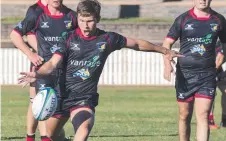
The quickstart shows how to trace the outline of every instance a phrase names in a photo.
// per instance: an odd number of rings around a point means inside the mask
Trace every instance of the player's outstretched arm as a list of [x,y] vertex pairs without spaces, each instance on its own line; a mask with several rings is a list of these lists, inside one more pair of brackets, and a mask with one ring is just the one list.
[[[49,73],[53,72],[53,70],[57,68],[58,64],[59,64],[63,61],[62,60],[63,57],[57,54],[54,54],[50,60],[42,65],[39,69],[39,70],[35,72],[36,71],[28,72],[21,72],[22,77],[19,78],[18,81],[19,84],[24,83],[23,87],[29,83],[31,83],[35,81],[36,79],[34,78],[41,78],[46,77],[44,76],[51,74]],[[33,69],[34,71],[34,68]]]
[[[166,55],[163,56],[164,62],[164,79],[169,80],[167,81],[171,81],[171,73],[175,73],[175,70],[174,72],[173,67],[171,63],[171,60],[168,60]],[[170,38],[165,38],[164,42],[163,43],[163,47],[165,47],[167,49],[171,49],[173,44],[175,43],[175,40],[174,40]],[[175,63],[172,59],[172,63],[176,64]]]
[[39,69],[40,70],[36,71],[36,78],[40,78],[46,75],[48,75],[52,73],[54,69],[55,70],[57,68],[58,64],[60,64],[62,62],[62,58],[64,58],[60,55],[56,54],[54,54],[50,60],[42,65]]
[[128,38],[127,39],[126,48],[134,49],[135,50],[140,51],[153,52],[157,52],[165,55],[167,60],[171,61],[174,57],[182,57],[184,56],[179,53],[179,52],[168,49],[154,44],[149,42],[145,40],[139,40]]

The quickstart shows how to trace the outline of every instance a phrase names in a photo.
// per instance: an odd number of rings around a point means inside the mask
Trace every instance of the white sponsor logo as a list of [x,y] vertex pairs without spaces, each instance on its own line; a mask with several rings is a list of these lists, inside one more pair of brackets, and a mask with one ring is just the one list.
[[79,45],[72,42],[70,42],[71,49],[77,51],[78,51],[81,49],[77,46]]
[[207,34],[207,35],[203,37],[193,38],[187,38],[187,41],[190,42],[194,42],[208,44],[212,43],[212,34]]
[[185,30],[193,30],[195,28],[191,27],[194,25],[192,24],[186,24],[185,26]]
[[82,66],[93,67],[98,66],[96,67],[100,66],[100,62],[99,61],[97,62],[87,61],[83,61],[71,60],[70,63],[71,65],[78,66]]
[[203,39],[204,38],[187,38],[187,41],[190,42],[196,42],[200,43],[204,42]]
[[49,28],[48,22],[42,22],[41,28]]
[[101,65],[101,62],[99,60],[99,56],[94,56],[93,58],[87,61],[80,60],[82,61],[75,60],[71,60],[70,63],[71,65],[80,66],[85,66],[93,68],[91,67],[97,67]]
[[43,38],[46,40],[44,41],[52,41],[50,42],[54,41],[58,41],[62,38],[57,36],[56,37],[52,37],[48,36]]

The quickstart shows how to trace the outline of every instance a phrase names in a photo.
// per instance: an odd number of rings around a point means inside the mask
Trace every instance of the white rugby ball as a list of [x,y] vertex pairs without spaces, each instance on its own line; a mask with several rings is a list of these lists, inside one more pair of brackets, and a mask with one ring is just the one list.
[[58,103],[56,94],[54,90],[55,89],[53,89],[49,87],[44,87],[39,90],[33,101],[32,107],[32,111],[34,118],[40,121],[46,120],[53,115],[56,110],[57,106]]

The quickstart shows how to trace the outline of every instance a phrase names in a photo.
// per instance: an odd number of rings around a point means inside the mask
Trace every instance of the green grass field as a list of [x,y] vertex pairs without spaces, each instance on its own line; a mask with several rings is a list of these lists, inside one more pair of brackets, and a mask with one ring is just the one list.
[[[175,99],[174,88],[168,87],[102,87],[99,89],[100,97],[99,105],[96,109],[96,121],[94,127],[90,136],[89,141],[177,141],[178,139],[177,125],[178,113],[178,108]],[[3,86],[2,89],[2,130],[1,132],[2,140],[13,141],[24,141],[26,128],[25,121],[27,108],[29,100],[28,95],[28,88],[22,88],[15,86]],[[219,129],[217,130],[211,131],[211,136],[210,141],[226,141],[226,129]],[[217,95],[215,110],[216,122],[220,123],[220,95]],[[67,136],[73,136],[73,129],[69,120],[65,127]],[[192,124],[192,130],[191,141],[195,141],[195,120],[193,117]],[[36,136],[38,141],[40,140],[37,132]]]

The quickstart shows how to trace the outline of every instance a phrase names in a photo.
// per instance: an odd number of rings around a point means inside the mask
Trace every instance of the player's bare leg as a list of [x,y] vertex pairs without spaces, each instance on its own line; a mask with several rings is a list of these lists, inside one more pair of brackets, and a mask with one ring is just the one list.
[[209,99],[203,98],[196,98],[195,101],[195,109],[197,124],[197,131],[196,135],[197,137],[197,141],[208,141],[209,139],[209,132],[208,117],[211,109],[212,103],[213,101]]
[[214,100],[212,105],[210,113],[208,118],[209,128],[212,129],[218,129],[219,127],[219,126],[215,124],[214,117],[214,110],[215,100]]
[[71,114],[71,120],[74,128],[75,134],[73,141],[86,141],[92,128],[94,124],[94,117],[95,117],[94,113],[91,109],[87,108],[79,108],[77,109],[72,111]]
[[68,120],[70,118],[58,118],[60,119],[52,117],[50,118],[46,121],[47,131],[47,136],[51,138],[52,140],[53,141],[64,141],[65,137],[64,131],[63,127]]
[[179,110],[179,140],[182,141],[189,141],[191,129],[190,125],[192,116],[193,110],[194,101],[190,102],[178,102]]
[[[35,133],[38,125],[39,128],[40,136],[45,137],[46,135],[46,126],[45,121],[37,121],[34,117],[32,111],[32,105],[33,99],[36,95],[36,92],[35,87],[31,86],[29,91],[30,93],[30,103],[28,108],[27,117],[27,135],[30,136],[35,135]],[[27,140],[29,140],[28,138]]]
[[[32,106],[33,98],[34,98],[36,94],[35,87],[30,87],[30,91],[29,89],[30,95],[30,101],[27,113],[27,135],[31,137],[29,138],[33,138],[30,136],[35,135],[36,127],[37,129],[38,121],[33,117],[32,110]],[[27,136],[27,140],[29,140],[28,138]]]

